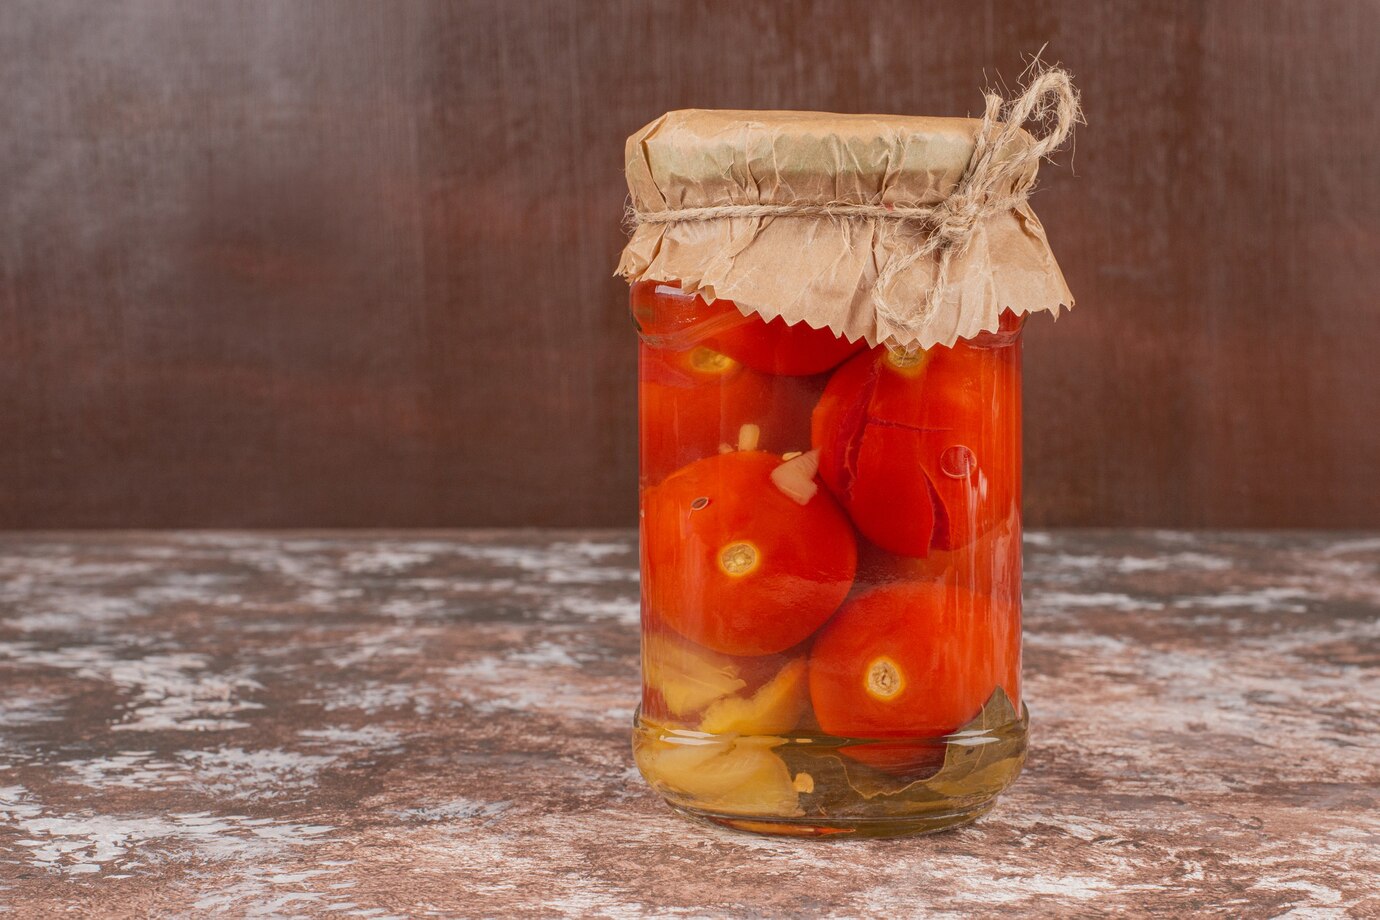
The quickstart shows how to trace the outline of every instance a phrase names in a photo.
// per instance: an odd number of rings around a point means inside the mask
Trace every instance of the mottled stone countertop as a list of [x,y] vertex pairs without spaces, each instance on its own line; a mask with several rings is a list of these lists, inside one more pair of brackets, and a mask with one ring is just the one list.
[[994,812],[970,828],[904,841],[777,841],[696,826],[675,817],[636,777],[627,742],[637,683],[635,538],[628,533],[524,532],[0,535],[0,902],[18,916],[326,916],[337,917],[942,916],[1067,915],[1380,916],[1380,536],[1057,531],[1028,537],[1026,671],[1035,734],[1027,771]]

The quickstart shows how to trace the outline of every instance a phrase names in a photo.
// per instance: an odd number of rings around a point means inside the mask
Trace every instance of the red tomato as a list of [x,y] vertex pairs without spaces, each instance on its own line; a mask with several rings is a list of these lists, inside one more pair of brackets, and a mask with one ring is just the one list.
[[812,415],[811,424],[812,446],[821,450],[819,476],[838,497],[846,500],[856,473],[857,456],[878,374],[876,359],[883,353],[878,349],[850,360],[832,374],[824,392]]
[[681,292],[677,285],[654,282],[639,282],[632,286],[632,301],[634,317],[645,340],[664,347],[684,348],[689,340],[698,341],[760,372],[779,375],[806,376],[826,372],[865,346],[861,340],[851,343],[836,336],[827,329],[813,329],[803,322],[791,326],[779,317],[768,322],[755,315],[744,316],[732,301],[718,300],[709,305],[702,297]]
[[639,392],[641,471],[644,483],[654,484],[689,462],[719,453],[721,443],[736,446],[743,425],[757,425],[759,437],[758,448],[775,453],[808,449],[810,442],[808,423],[810,408],[818,398],[823,383],[816,378],[772,378],[744,367],[738,362],[701,345],[678,353],[640,345]]
[[1001,671],[1007,654],[999,645],[1008,637],[993,633],[988,599],[941,583],[914,582],[874,589],[846,603],[814,640],[810,662],[810,690],[814,711],[823,732],[843,737],[927,739],[950,734],[975,717],[1006,675]]
[[682,292],[676,282],[641,281],[631,285],[630,298],[632,314],[641,339],[654,348],[682,351],[698,345],[707,345],[706,336],[746,320],[730,302],[718,301],[710,305],[700,296]]
[[719,350],[762,372],[783,375],[811,375],[829,370],[866,346],[862,340],[851,343],[835,335],[827,329],[813,329],[803,322],[789,325],[779,316],[765,323],[758,317],[749,317],[745,323],[725,330],[711,339]]
[[955,549],[1009,517],[1019,498],[1019,394],[1012,347],[978,347],[962,342],[952,348],[937,348],[911,356],[896,356],[878,348],[852,359],[833,374],[812,419],[812,441],[821,451],[820,474],[865,536],[891,553],[924,557],[932,548]]
[[736,443],[741,425],[765,423],[763,415],[770,403],[768,379],[721,354],[700,346],[679,353],[650,348],[644,344],[640,348],[639,383],[639,425],[641,474],[645,482],[656,483],[687,463],[717,453],[721,442]]
[[934,550],[925,559],[889,554],[870,544],[860,544],[855,591],[917,582],[939,584],[966,592],[975,599],[974,613],[985,623],[992,642],[999,681],[1018,708],[1020,701],[1021,622],[1021,561],[1019,521],[1013,520],[1002,523],[957,550]]
[[643,493],[643,575],[647,604],[655,617],[686,638],[721,653],[752,656],[772,654],[791,648],[809,636],[838,608],[850,589],[856,568],[856,542],[846,517],[823,489],[803,506],[782,493],[769,479],[781,458],[761,451],[739,451],[698,460]]
[[1000,524],[968,544],[955,550],[933,550],[925,557],[911,557],[889,553],[867,542],[860,543],[857,586],[879,586],[911,581],[941,581],[983,595],[997,594],[1007,598],[1019,597],[1020,563],[1019,531],[1013,520]]

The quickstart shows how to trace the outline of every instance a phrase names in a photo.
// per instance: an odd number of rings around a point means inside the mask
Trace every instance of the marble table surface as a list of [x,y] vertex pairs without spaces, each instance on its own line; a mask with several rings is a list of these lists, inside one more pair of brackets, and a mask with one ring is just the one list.
[[1380,917],[1380,536],[1294,533],[1052,532],[1027,537],[1026,668],[1034,741],[1026,772],[994,812],[970,828],[901,841],[772,840],[696,826],[675,817],[637,778],[627,739],[637,687],[636,536],[625,532],[0,534],[0,902],[13,916],[666,917],[1098,915]]

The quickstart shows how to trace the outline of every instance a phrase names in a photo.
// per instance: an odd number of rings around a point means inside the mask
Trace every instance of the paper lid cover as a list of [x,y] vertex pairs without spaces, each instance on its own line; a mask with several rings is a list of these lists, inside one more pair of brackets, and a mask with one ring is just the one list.
[[[1074,303],[1041,225],[1025,198],[1035,181],[1039,159],[1067,136],[1035,138],[1018,126],[1032,115],[1051,114],[1038,98],[1019,121],[999,122],[1000,98],[989,95],[987,119],[861,115],[776,111],[681,110],[664,114],[627,139],[626,168],[634,227],[616,272],[628,280],[675,281],[710,300],[731,299],[744,312],[830,330],[838,336],[901,348],[929,348],[998,329],[1000,313],[1056,312]],[[981,170],[982,189],[974,189],[973,175]],[[1075,94],[1068,129],[1078,114]],[[896,219],[897,210],[917,217]]]

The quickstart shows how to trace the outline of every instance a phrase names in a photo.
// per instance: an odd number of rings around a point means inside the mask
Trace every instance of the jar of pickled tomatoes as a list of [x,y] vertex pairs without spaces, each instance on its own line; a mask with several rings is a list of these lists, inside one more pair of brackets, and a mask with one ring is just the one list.
[[[985,120],[702,111],[668,113],[629,139],[627,168],[637,225],[619,269],[629,281],[639,352],[642,695],[632,742],[644,778],[673,808],[700,821],[766,834],[883,836],[931,831],[971,821],[989,809],[1020,772],[1026,749],[1028,718],[1021,691],[1021,331],[1028,316],[1073,303],[1025,196],[1033,180],[1038,140],[990,112]],[[950,202],[963,197],[966,237],[943,225]],[[1004,173],[978,175],[983,149]]]

